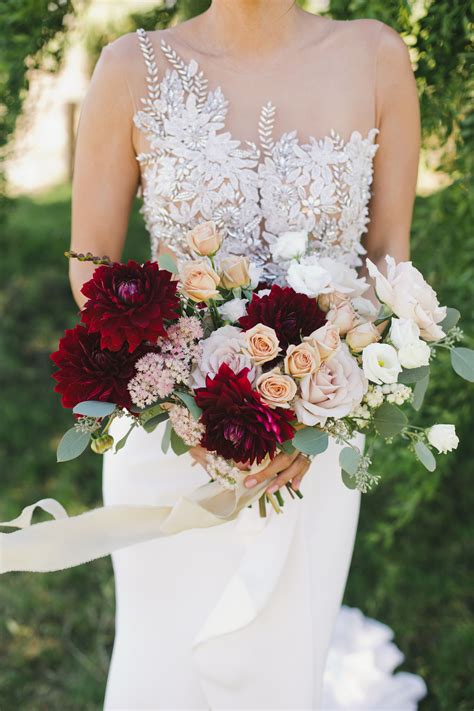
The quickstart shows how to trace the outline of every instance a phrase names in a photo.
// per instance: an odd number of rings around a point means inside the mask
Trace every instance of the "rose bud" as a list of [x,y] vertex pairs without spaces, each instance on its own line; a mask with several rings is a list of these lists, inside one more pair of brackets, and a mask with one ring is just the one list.
[[327,314],[327,320],[332,323],[332,325],[339,328],[339,332],[341,336],[344,336],[347,332],[353,328],[356,318],[356,314],[349,300],[345,300],[340,305],[331,307],[331,308]]
[[321,360],[324,361],[330,358],[333,354],[339,350],[341,343],[338,327],[327,321],[324,325],[316,330],[304,339],[304,341],[309,343],[318,350]]
[[206,261],[194,261],[185,264],[181,270],[179,277],[182,284],[184,293],[195,302],[207,301],[215,297],[219,294],[217,287],[220,282],[220,277]]
[[318,349],[313,347],[309,342],[304,342],[298,345],[289,345],[284,361],[284,368],[286,373],[294,377],[300,378],[313,373],[320,367],[321,359]]
[[330,310],[331,308],[336,307],[346,302],[347,302],[347,295],[346,295],[336,291],[334,292],[321,294],[318,298],[318,304],[321,309],[326,312]]
[[294,380],[290,377],[281,373],[278,366],[271,371],[262,374],[256,381],[256,388],[267,405],[272,408],[277,407],[288,409],[290,401],[296,396],[297,390],[297,386]]
[[189,247],[196,253],[202,256],[210,256],[216,253],[219,249],[222,243],[222,237],[218,231],[214,222],[212,221],[208,221],[200,224],[188,232],[186,236]]
[[244,257],[240,256],[230,256],[223,259],[220,264],[222,285],[228,290],[249,285],[251,280],[250,277],[248,260]]
[[91,448],[94,453],[98,454],[102,454],[109,450],[113,447],[114,443],[114,439],[110,434],[105,434],[91,440]]
[[380,334],[377,328],[370,322],[366,322],[351,329],[346,336],[346,341],[352,351],[359,352],[363,350],[367,346],[380,340]]
[[244,333],[246,345],[246,349],[253,363],[259,365],[272,360],[277,356],[281,349],[275,331],[271,328],[262,324],[258,324]]

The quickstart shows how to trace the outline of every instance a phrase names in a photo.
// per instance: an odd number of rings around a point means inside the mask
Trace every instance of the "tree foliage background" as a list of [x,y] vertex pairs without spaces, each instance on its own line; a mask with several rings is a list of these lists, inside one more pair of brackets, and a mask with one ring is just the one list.
[[[467,665],[474,637],[474,624],[469,602],[472,585],[468,563],[474,537],[472,480],[474,456],[472,389],[458,380],[440,356],[420,422],[455,422],[462,443],[456,452],[441,459],[437,471],[431,475],[417,465],[401,445],[375,459],[384,480],[377,490],[363,499],[359,532],[345,601],[389,624],[396,631],[396,641],[407,656],[404,668],[424,676],[430,693],[420,707],[426,711],[467,711],[473,707],[474,689]],[[28,502],[48,495],[60,498],[73,513],[98,504],[101,495],[100,460],[92,455],[61,466],[55,465],[54,448],[70,420],[52,394],[50,356],[63,329],[74,323],[75,313],[62,254],[69,240],[70,186],[61,186],[41,197],[10,200],[0,230],[0,390],[2,394],[0,421],[0,520],[13,516]],[[425,150],[436,150],[441,169],[450,176],[449,186],[430,196],[417,198],[412,233],[414,259],[438,291],[442,302],[459,306],[463,313],[462,325],[471,343],[474,332],[474,221],[471,179],[473,147],[472,82],[472,2],[461,0],[332,0],[328,13],[339,20],[373,16],[400,31],[411,49],[420,95]],[[0,583],[0,707],[39,711],[43,709],[100,709],[113,639],[114,594],[110,561],[105,560],[52,576],[8,575]],[[5,153],[28,86],[27,68],[40,66],[53,72],[59,65],[70,27],[81,19],[83,0],[4,0],[0,5],[0,151]],[[92,65],[102,44],[140,25],[150,29],[185,19],[207,8],[209,0],[179,0],[174,8],[157,5],[147,13],[135,14],[103,32],[88,37]],[[131,219],[126,256],[147,257],[147,237],[136,207]]]

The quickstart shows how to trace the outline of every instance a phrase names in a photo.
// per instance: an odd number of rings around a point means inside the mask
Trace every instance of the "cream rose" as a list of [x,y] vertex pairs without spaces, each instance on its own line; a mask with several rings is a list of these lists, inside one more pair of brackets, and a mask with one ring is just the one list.
[[247,310],[246,306],[248,302],[247,299],[239,298],[234,298],[218,307],[218,311],[224,320],[234,323],[240,318],[245,315]]
[[454,425],[446,424],[437,424],[427,430],[427,435],[429,443],[437,449],[441,453],[446,453],[455,449],[456,449],[459,443],[459,439],[456,433]]
[[307,243],[307,232],[301,231],[288,231],[281,234],[274,243],[270,247],[273,259],[273,261],[285,260],[286,261],[300,257],[305,254]]
[[254,364],[259,365],[272,360],[276,357],[281,350],[276,333],[273,329],[262,324],[258,324],[245,332],[244,335],[246,347],[246,351]]
[[388,344],[380,343],[374,343],[367,346],[362,352],[362,358],[363,370],[367,378],[372,382],[379,384],[385,383],[390,384],[397,382],[398,376],[402,369],[398,357],[397,352],[394,347]]
[[219,233],[214,222],[212,221],[208,221],[200,224],[188,232],[186,236],[189,247],[196,253],[202,256],[208,256],[212,255],[218,251],[222,243],[222,237]]
[[341,343],[339,332],[339,328],[327,321],[323,326],[316,330],[308,336],[304,338],[304,342],[308,342],[319,351],[320,357],[322,361],[326,360],[332,356],[340,347]]
[[446,308],[439,305],[436,293],[424,279],[421,273],[409,262],[396,263],[393,258],[387,255],[387,277],[384,276],[370,259],[365,260],[371,277],[375,279],[375,286],[378,298],[384,303],[388,305],[397,316],[414,321],[420,329],[420,334],[423,339],[429,341],[436,341],[446,336],[439,324],[445,317],[447,312]]
[[335,292],[321,294],[318,300],[318,304],[321,309],[326,312],[333,308],[336,308],[344,303],[347,303],[348,299],[347,295],[337,291],[333,291]]
[[180,272],[179,277],[185,294],[194,301],[198,302],[203,301],[207,301],[215,297],[219,294],[217,287],[220,282],[220,277],[212,268],[208,263],[203,260],[185,263]]
[[346,341],[352,351],[360,352],[370,344],[380,340],[380,333],[372,322],[366,322],[351,329],[346,335]]
[[307,341],[297,345],[292,344],[288,347],[284,361],[284,368],[286,373],[294,377],[300,378],[313,373],[319,368],[321,361],[319,350]]
[[256,381],[256,389],[261,395],[266,404],[272,408],[277,407],[288,409],[290,401],[296,396],[297,390],[297,386],[293,379],[287,375],[282,374],[277,366],[271,371],[262,374]]
[[245,351],[245,340],[244,333],[238,328],[228,325],[215,330],[208,338],[201,340],[201,354],[197,364],[193,369],[191,373],[190,383],[192,387],[205,387],[206,376],[214,377],[222,363],[226,363],[236,374],[244,368],[249,368],[248,378],[253,383],[259,371],[253,364],[249,356]]
[[340,349],[328,360],[322,363],[318,371],[303,378],[300,384],[300,396],[295,401],[293,406],[299,422],[309,426],[318,425],[324,426],[328,418],[340,419],[351,413],[360,403],[367,389],[367,381],[355,358],[351,354],[344,343]]
[[231,289],[239,287],[243,287],[249,285],[251,280],[249,270],[249,264],[247,258],[240,256],[230,256],[223,259],[220,264],[221,277],[222,285],[227,289]]

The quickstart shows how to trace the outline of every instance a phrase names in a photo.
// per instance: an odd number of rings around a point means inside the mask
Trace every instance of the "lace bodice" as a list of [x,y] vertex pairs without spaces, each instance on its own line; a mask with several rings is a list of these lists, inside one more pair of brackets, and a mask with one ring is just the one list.
[[346,141],[333,130],[326,137],[309,139],[307,143],[300,142],[296,130],[274,136],[276,107],[270,102],[262,106],[258,128],[259,143],[236,140],[226,128],[228,102],[220,86],[208,91],[208,81],[194,59],[186,63],[167,42],[161,40],[161,50],[171,65],[160,79],[153,47],[148,35],[143,29],[138,29],[138,40],[145,60],[148,91],[134,117],[134,124],[146,135],[149,150],[138,155],[142,178],[143,212],[152,242],[152,254],[155,258],[160,244],[170,246],[181,259],[189,255],[185,237],[187,231],[203,220],[214,220],[226,236],[225,244],[228,251],[249,256],[263,267],[265,278],[276,279],[281,275],[281,266],[272,262],[270,248],[277,235],[287,230],[304,230],[308,232],[312,246],[319,253],[336,257],[353,266],[358,266],[365,250],[360,242],[369,222],[368,211],[378,128],[371,128],[366,136],[355,130]]

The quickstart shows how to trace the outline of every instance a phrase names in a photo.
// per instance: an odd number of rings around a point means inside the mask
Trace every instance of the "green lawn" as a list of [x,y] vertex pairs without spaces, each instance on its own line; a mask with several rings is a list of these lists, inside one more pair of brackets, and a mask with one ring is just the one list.
[[[422,420],[455,422],[462,442],[457,452],[443,459],[435,475],[415,464],[401,445],[375,459],[384,480],[375,493],[364,497],[359,534],[345,601],[395,628],[397,643],[407,655],[406,668],[425,677],[431,694],[421,707],[426,711],[467,711],[473,707],[474,693],[467,663],[474,636],[474,624],[468,608],[469,585],[468,550],[473,537],[472,512],[474,506],[471,481],[473,472],[474,450],[472,411],[473,388],[453,376],[443,359],[436,363],[437,382],[430,389]],[[1,232],[0,287],[0,387],[2,393],[0,427],[0,521],[13,516],[27,503],[45,496],[57,497],[74,513],[101,501],[100,458],[90,454],[77,461],[56,465],[55,446],[70,421],[52,390],[50,354],[64,328],[74,324],[76,309],[69,292],[64,252],[69,243],[70,190],[64,186],[38,199],[17,199]],[[100,709],[113,637],[113,586],[110,560],[102,560],[81,568],[52,575],[9,574],[0,581],[0,708],[28,710]],[[442,302],[460,307],[464,314],[462,326],[473,335],[474,271],[473,210],[461,185],[455,185],[437,195],[418,200],[414,224],[414,259],[438,290]],[[135,209],[127,243],[127,255],[144,260],[148,252],[147,235]]]

